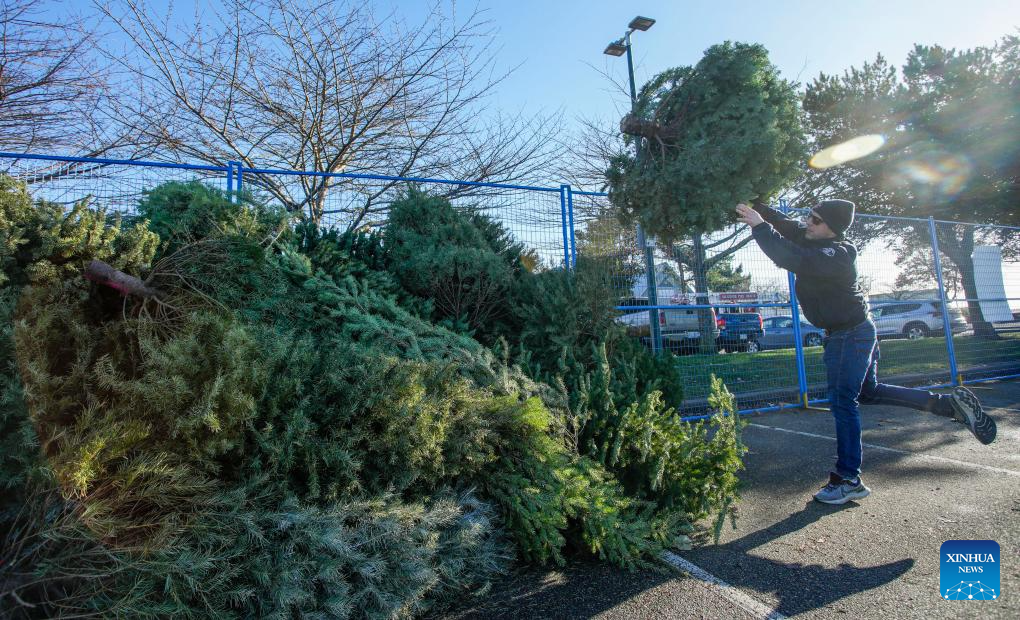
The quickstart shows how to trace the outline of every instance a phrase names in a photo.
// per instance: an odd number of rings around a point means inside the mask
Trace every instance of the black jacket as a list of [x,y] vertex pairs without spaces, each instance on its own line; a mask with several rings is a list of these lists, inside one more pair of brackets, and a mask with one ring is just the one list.
[[767,221],[752,228],[753,237],[765,254],[779,266],[796,274],[796,293],[805,318],[817,327],[834,331],[856,326],[867,319],[867,306],[863,293],[858,284],[856,266],[857,248],[843,239],[811,240],[805,238],[805,228],[797,222],[770,208],[754,207]]

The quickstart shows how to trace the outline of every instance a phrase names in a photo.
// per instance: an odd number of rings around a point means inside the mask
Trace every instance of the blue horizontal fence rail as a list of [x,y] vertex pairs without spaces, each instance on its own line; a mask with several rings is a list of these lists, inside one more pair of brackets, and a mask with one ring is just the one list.
[[[789,347],[761,353],[700,351],[676,357],[678,372],[690,388],[683,419],[696,420],[708,417],[703,391],[708,375],[718,373],[738,399],[740,414],[787,410],[825,403],[819,349],[811,349],[796,297],[794,277],[776,269],[750,243],[729,255],[756,287],[770,281],[775,290],[752,301],[713,298],[702,289],[688,290],[697,275],[680,274],[689,288],[682,291],[659,282],[661,265],[680,265],[676,249],[650,239],[646,247],[635,233],[611,224],[606,193],[579,191],[564,183],[558,187],[360,173],[303,171],[245,166],[234,160],[221,165],[0,152],[0,162],[29,183],[58,188],[67,195],[84,197],[90,188],[100,187],[107,191],[100,196],[123,208],[160,182],[187,178],[220,183],[232,198],[270,178],[314,178],[366,183],[465,188],[469,190],[493,190],[505,199],[494,207],[520,241],[539,249],[544,263],[553,268],[576,269],[578,257],[588,253],[615,258],[622,268],[611,275],[620,285],[621,303],[615,307],[622,315],[642,313],[646,324],[660,311],[689,313],[687,333],[702,332],[717,315],[750,311],[761,315],[763,324],[788,320],[793,324]],[[930,304],[930,315],[938,314],[933,336],[920,343],[890,342],[888,348],[909,358],[900,371],[917,375],[912,383],[935,387],[1020,378],[1020,327],[1020,321],[1007,322],[1008,302],[1020,300],[1001,285],[972,294],[974,289],[960,286],[961,275],[940,240],[963,234],[973,242],[991,246],[1020,228],[919,218],[859,214],[858,223],[881,222],[903,227],[904,235],[925,232],[933,289],[926,294],[881,299],[882,306]],[[969,333],[978,326],[973,321],[960,328],[960,312],[988,314],[998,317],[993,330],[997,338],[980,338]],[[872,239],[860,255],[879,269],[895,262],[890,249],[876,250]],[[661,333],[657,320],[651,350],[667,355],[677,335],[668,329]],[[653,303],[628,303],[623,300],[629,287],[636,290],[646,280]],[[1009,263],[1017,269],[1017,282],[1008,282],[1010,288],[1020,288],[1020,263]],[[791,209],[782,203],[782,210],[791,214],[804,213],[807,209]],[[717,251],[706,260],[714,260],[727,251]],[[718,240],[708,235],[703,241],[710,245]],[[342,209],[327,209],[323,213],[344,213]],[[468,207],[482,208],[481,198]]]
[[787,303],[764,303],[760,304],[752,303],[735,304],[727,303],[720,303],[718,304],[668,304],[646,305],[634,305],[616,306],[617,310],[632,312],[642,310],[654,310],[659,309],[663,310],[710,309],[722,308],[737,309],[764,308],[791,308],[791,304]]
[[510,189],[543,192],[561,192],[561,188],[553,188],[537,186],[494,183],[488,182],[468,181],[419,177],[407,177],[360,173],[333,173],[309,171],[300,171],[264,168],[242,168],[243,172],[253,174],[260,174],[348,179],[417,183],[453,185],[471,187],[482,187],[498,189]]
[[20,154],[5,152],[0,152],[0,159],[16,160],[47,161],[67,163],[83,163],[107,166],[114,165],[131,166],[153,168],[162,168],[219,172],[227,172],[228,167],[224,166],[189,164],[180,163],[100,158],[70,157],[60,156],[29,154]]

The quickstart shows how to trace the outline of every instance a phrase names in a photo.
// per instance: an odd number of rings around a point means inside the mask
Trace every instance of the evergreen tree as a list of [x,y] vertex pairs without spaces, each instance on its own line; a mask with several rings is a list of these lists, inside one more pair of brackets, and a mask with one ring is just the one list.
[[[993,46],[958,51],[935,45],[915,45],[900,71],[881,56],[839,76],[822,74],[809,84],[804,94],[803,104],[812,141],[820,148],[866,134],[881,134],[888,142],[873,155],[842,166],[810,171],[797,186],[806,202],[834,196],[853,199],[861,210],[872,214],[1008,225],[1020,223],[1020,148],[1013,138],[1020,130],[1020,36],[1008,36]],[[938,224],[937,233],[940,248],[959,276],[976,334],[995,337],[995,329],[982,317],[971,254],[976,244],[1001,245],[1008,253],[1020,251],[1014,231],[965,225]],[[905,225],[899,221],[869,221],[869,234],[897,241],[901,255],[930,253],[930,232],[925,225]]]
[[[655,381],[631,365],[614,375],[604,349],[597,350],[600,393],[568,394],[564,375],[581,386],[593,385],[582,362],[552,377],[556,386],[537,382],[516,365],[466,335],[437,326],[401,306],[397,280],[380,270],[392,249],[370,238],[312,234],[299,226],[280,231],[274,212],[196,185],[158,188],[146,196],[145,218],[123,223],[81,202],[69,210],[29,200],[22,187],[11,184],[1,200],[6,281],[0,289],[3,379],[0,383],[0,472],[6,493],[0,504],[0,582],[18,617],[100,614],[130,617],[388,617],[417,615],[484,584],[516,555],[532,562],[565,562],[568,549],[582,550],[624,567],[648,566],[689,522],[732,496],[730,460],[738,443],[720,426],[718,448],[696,433],[684,435],[683,462],[690,466],[684,505],[620,483],[616,473],[676,455],[618,442],[628,431],[616,402],[645,397],[649,419],[662,412]],[[521,264],[521,256],[499,229],[473,221],[490,252],[508,264]],[[579,452],[575,421],[591,410],[616,420]],[[563,348],[596,336],[582,328],[571,333]],[[712,469],[693,456],[703,450],[721,464]]]
[[751,274],[743,272],[743,265],[733,266],[732,256],[716,264],[707,273],[709,290],[715,292],[738,291],[746,291],[750,290],[751,282]]
[[661,72],[641,88],[633,114],[620,123],[628,146],[639,144],[640,156],[622,153],[613,158],[606,174],[610,199],[625,220],[640,223],[647,233],[656,235],[668,242],[693,234],[714,231],[733,221],[733,205],[753,200],[766,202],[795,177],[805,154],[798,101],[793,84],[782,79],[762,45],[728,42],[710,47],[696,66],[678,67]]
[[404,289],[415,296],[432,302],[434,310],[432,318],[435,322],[475,336],[479,341],[492,345],[498,333],[511,333],[513,329],[510,299],[521,276],[527,272],[524,249],[502,226],[481,214],[459,214],[446,199],[428,196],[412,188],[406,196],[391,205],[385,236],[389,248],[390,268]]

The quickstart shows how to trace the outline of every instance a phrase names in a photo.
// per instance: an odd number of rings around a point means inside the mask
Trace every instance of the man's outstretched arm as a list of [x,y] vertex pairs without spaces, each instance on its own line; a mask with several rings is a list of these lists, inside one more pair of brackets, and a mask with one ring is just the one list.
[[752,235],[764,253],[778,266],[799,275],[808,275],[828,277],[843,276],[850,272],[854,259],[846,248],[829,246],[818,248],[807,247],[796,244],[785,238],[768,223],[764,222],[752,228]]
[[804,226],[797,220],[793,219],[762,203],[755,202],[752,206],[755,212],[762,216],[763,220],[773,226],[783,237],[796,242],[803,240],[804,236]]
[[799,275],[832,276],[846,275],[851,270],[855,258],[845,247],[807,247],[799,245],[785,238],[757,212],[746,205],[742,204],[737,206],[737,212],[740,220],[752,227],[752,235],[764,253],[778,266]]

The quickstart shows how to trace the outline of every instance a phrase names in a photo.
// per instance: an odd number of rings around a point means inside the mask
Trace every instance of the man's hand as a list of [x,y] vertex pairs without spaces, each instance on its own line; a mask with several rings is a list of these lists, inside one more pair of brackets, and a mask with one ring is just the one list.
[[738,215],[738,220],[748,225],[752,228],[764,222],[762,216],[747,204],[741,203],[736,206],[736,211]]

